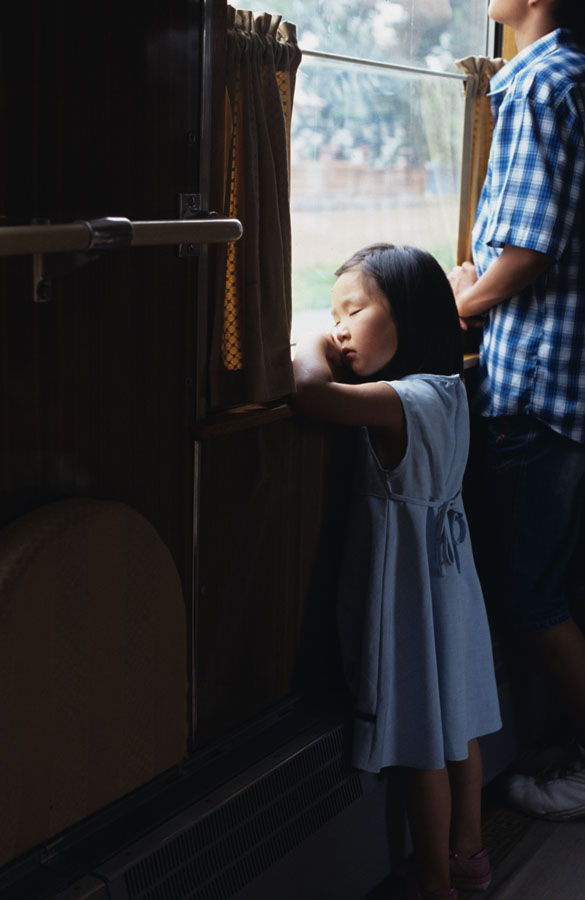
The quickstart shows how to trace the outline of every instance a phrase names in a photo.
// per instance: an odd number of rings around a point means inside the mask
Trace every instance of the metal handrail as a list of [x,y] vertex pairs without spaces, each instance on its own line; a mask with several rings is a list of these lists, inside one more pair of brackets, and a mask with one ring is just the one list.
[[201,219],[146,221],[131,221],[125,218],[108,217],[103,219],[76,222],[67,224],[39,224],[23,226],[0,226],[0,257],[33,254],[79,252],[94,249],[105,249],[120,246],[150,246],[172,244],[201,244],[236,241],[240,238],[243,230],[240,221],[236,219],[213,217]]

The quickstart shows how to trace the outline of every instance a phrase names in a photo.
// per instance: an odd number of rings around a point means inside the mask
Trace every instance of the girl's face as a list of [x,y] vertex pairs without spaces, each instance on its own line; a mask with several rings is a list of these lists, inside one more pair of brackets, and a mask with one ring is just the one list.
[[379,371],[392,360],[396,353],[398,345],[396,322],[389,301],[371,276],[364,274],[357,268],[344,273],[337,279],[332,290],[332,313],[334,320],[333,338],[343,357],[344,363],[358,376],[369,376]]

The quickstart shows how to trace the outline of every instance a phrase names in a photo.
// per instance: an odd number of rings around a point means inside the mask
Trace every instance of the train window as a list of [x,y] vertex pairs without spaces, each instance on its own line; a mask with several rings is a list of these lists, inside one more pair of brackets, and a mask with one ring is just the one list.
[[[455,263],[463,118],[463,78],[454,61],[463,56],[489,54],[489,31],[485,0],[328,0],[272,0],[270,10],[295,23],[303,57],[297,76],[291,135],[291,204],[293,247],[293,343],[300,334],[330,326],[329,297],[334,270],[360,246],[379,241],[416,244],[432,252],[447,270]],[[252,10],[256,4],[243,3],[238,7]]]

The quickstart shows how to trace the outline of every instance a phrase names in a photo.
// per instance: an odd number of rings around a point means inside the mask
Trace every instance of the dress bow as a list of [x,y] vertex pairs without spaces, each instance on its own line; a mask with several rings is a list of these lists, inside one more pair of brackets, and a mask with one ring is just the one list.
[[455,498],[451,498],[439,508],[437,524],[437,541],[438,563],[441,574],[445,574],[446,566],[455,563],[460,573],[460,564],[457,546],[465,540],[467,532],[466,522],[464,514],[455,508]]

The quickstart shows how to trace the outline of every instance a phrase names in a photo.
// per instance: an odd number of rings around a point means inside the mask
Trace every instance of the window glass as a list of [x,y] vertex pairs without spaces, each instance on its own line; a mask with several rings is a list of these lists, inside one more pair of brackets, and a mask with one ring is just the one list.
[[298,73],[293,121],[291,203],[293,239],[293,339],[303,332],[329,326],[329,295],[335,269],[360,247],[377,242],[420,245],[434,254],[446,269],[455,263],[463,117],[463,90],[461,80],[353,66],[347,69],[341,64],[311,58],[304,60]]
[[[336,268],[358,249],[373,242],[409,243],[431,251],[447,271],[455,262],[457,235],[464,103],[463,80],[454,63],[459,57],[487,54],[488,25],[487,0],[271,0],[270,11],[296,24],[303,58],[297,74],[292,121],[291,150],[291,203],[293,250],[293,343],[302,333],[330,327],[330,292]],[[242,2],[233,5],[258,12],[257,4]],[[320,53],[340,55],[347,59],[325,59]]]

